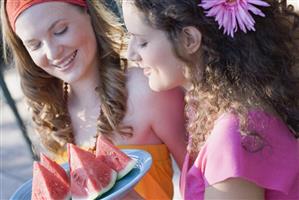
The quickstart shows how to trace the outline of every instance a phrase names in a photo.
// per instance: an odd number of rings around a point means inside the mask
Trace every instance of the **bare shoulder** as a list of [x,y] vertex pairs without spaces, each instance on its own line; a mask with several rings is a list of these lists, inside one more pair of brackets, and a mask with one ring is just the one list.
[[149,86],[148,79],[143,73],[143,71],[139,68],[133,67],[135,68],[129,68],[129,69],[127,73],[127,88],[129,93],[129,97],[132,98],[142,99],[144,104],[145,103],[152,105],[155,105],[155,107],[159,106],[160,104],[171,103],[176,103],[183,104],[184,100],[184,93],[182,89],[180,88],[176,88],[171,90],[158,92],[152,91]]

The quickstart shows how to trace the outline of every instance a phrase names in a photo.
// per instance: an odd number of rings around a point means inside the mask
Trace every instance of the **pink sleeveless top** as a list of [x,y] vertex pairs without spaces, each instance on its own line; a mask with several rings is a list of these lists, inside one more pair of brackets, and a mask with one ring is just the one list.
[[196,161],[192,164],[189,160],[189,155],[186,156],[181,176],[180,185],[181,192],[184,199],[195,199],[199,200],[204,199],[205,188],[216,183],[223,181],[229,178],[240,178],[254,183],[265,190],[265,200],[279,199],[282,200],[299,199],[299,142],[295,138],[286,125],[279,119],[260,111],[252,111],[249,115],[249,121],[248,126],[250,130],[259,134],[259,136],[240,136],[238,119],[235,115],[227,113],[223,115],[216,121],[211,134],[197,156]]

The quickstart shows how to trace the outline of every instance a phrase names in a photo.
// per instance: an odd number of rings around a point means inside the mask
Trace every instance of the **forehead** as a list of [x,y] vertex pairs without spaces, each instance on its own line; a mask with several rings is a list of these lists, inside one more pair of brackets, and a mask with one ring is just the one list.
[[20,15],[17,19],[15,24],[16,30],[17,35],[21,35],[25,36],[27,32],[28,33],[33,33],[50,26],[55,21],[61,19],[69,19],[73,18],[75,14],[80,12],[76,11],[75,6],[72,5],[67,3],[61,2],[44,2],[46,3],[41,3],[34,5],[30,7],[20,14]]
[[143,32],[145,33],[153,30],[153,29],[148,23],[145,19],[145,16],[135,7],[134,3],[130,2],[129,0],[125,0],[122,4],[123,14],[125,24],[129,32],[135,33],[136,32]]

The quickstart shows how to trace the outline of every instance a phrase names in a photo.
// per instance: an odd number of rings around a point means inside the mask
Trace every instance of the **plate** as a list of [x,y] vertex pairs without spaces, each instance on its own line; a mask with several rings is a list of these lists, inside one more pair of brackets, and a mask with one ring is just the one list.
[[[146,173],[150,168],[152,163],[152,159],[151,155],[147,152],[142,150],[128,149],[126,149],[121,151],[125,152],[125,153],[129,156],[134,159],[137,160],[137,163],[133,169],[125,176],[121,179],[116,181],[115,185],[110,190],[105,193],[99,198],[96,199],[107,200],[117,199],[120,197],[124,195],[131,190]],[[32,178],[18,188],[15,193],[11,196],[10,200],[31,200],[31,199]],[[64,163],[63,167],[67,170],[68,170],[68,165]]]

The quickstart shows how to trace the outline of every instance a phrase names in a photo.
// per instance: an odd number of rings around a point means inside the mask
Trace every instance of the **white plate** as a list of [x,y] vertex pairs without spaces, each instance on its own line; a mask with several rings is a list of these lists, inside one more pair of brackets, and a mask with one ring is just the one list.
[[[128,149],[124,149],[126,150],[123,150],[127,155],[136,160],[137,160],[137,163],[135,167],[125,176],[121,179],[116,181],[116,182],[112,189],[111,189],[105,193],[99,198],[96,199],[107,200],[117,199],[120,197],[124,195],[134,187],[138,182],[146,173],[150,168],[152,163],[152,159],[151,155],[147,152],[142,150]],[[18,188],[16,192],[11,196],[10,200],[31,200],[32,179],[30,179]],[[64,168],[68,170],[68,165],[64,165]]]

